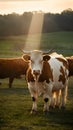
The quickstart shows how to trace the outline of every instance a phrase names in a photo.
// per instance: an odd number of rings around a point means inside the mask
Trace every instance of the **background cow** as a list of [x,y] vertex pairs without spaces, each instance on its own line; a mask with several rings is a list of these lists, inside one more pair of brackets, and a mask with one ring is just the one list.
[[21,78],[22,75],[26,75],[26,72],[28,68],[28,62],[25,61],[24,56],[24,54],[22,58],[0,58],[0,78],[3,79],[5,78],[9,78],[9,88],[11,88],[13,80],[15,79],[13,78]]
[[66,59],[61,55],[56,54],[58,55],[54,56],[56,55],[43,55],[43,52],[41,51],[35,50],[37,51],[31,51],[29,56],[28,54],[28,58],[30,62],[29,67],[27,71],[26,78],[28,83],[28,87],[32,98],[33,103],[32,107],[32,111],[31,112],[37,111],[37,103],[36,103],[38,96],[42,93],[43,93],[44,103],[45,101],[44,106],[44,111],[48,111],[49,108],[48,103],[48,98],[51,102],[52,105],[53,103],[53,92],[59,92],[61,89],[61,106],[64,107],[65,107],[67,93],[68,81],[68,63]]
[[69,77],[72,76],[73,76],[73,56],[69,57],[66,57],[67,60],[69,65]]
[[[68,67],[69,73],[68,77],[73,76],[73,56],[69,56],[71,57],[65,57],[68,62]],[[54,99],[54,103],[53,108],[54,106],[56,107],[60,107],[56,105],[58,104],[56,102],[58,101],[60,105],[60,101],[61,91],[58,93],[54,93],[53,95]]]

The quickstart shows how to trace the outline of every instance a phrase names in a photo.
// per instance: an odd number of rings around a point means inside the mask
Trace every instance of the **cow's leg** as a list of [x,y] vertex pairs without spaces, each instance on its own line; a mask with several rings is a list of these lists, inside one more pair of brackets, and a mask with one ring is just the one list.
[[68,87],[66,86],[65,88],[61,90],[61,108],[65,108],[66,101],[67,97],[67,91]]
[[52,109],[59,106],[59,92],[53,92],[53,93],[51,97],[49,108]]
[[49,103],[48,105],[49,98],[45,93],[44,95],[44,110],[42,111],[47,112],[49,111]]
[[36,89],[35,82],[32,82],[28,83],[28,88],[30,92],[32,99],[33,102],[32,107],[31,113],[35,113],[37,110],[37,102],[38,94]]
[[61,92],[60,90],[56,92],[55,103],[55,107],[58,108],[60,107],[60,102],[61,98],[60,100]]
[[31,113],[35,113],[37,110],[37,99],[35,95],[33,95],[32,98],[33,103]]
[[0,81],[0,86],[2,84]]
[[49,102],[49,109],[53,109],[55,106],[55,99],[54,94],[53,92]]
[[15,78],[11,77],[9,79],[9,88],[13,87],[12,86],[12,84],[14,79]]
[[49,110],[48,99],[46,96],[44,99],[45,104],[44,102],[44,112],[47,112]]
[[[50,105],[53,101],[53,95],[52,91],[53,85],[51,83],[47,84],[49,83],[45,83],[44,86],[44,110],[45,112],[49,111],[49,107]],[[48,102],[49,99],[49,104]]]

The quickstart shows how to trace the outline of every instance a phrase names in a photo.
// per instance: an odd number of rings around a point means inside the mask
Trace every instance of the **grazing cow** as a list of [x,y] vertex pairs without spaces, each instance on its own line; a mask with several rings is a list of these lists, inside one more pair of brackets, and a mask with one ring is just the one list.
[[9,78],[9,88],[11,88],[13,80],[15,79],[13,78],[20,78],[23,76],[21,75],[26,75],[26,72],[28,68],[28,62],[23,58],[25,57],[26,58],[23,54],[23,57],[21,58],[0,58],[0,79]]
[[66,57],[67,60],[69,65],[69,77],[72,76],[73,76],[73,56],[69,56],[71,57]]
[[38,97],[41,93],[43,94],[44,102],[44,111],[48,111],[49,110],[48,99],[50,102],[52,106],[53,104],[53,93],[56,92],[56,93],[60,91],[61,89],[61,107],[65,107],[67,93],[68,79],[68,63],[66,59],[61,55],[56,54],[56,57],[55,55],[51,55],[43,54],[43,52],[42,51],[34,50],[35,51],[31,51],[29,55],[28,53],[28,59],[30,63],[29,62],[29,67],[27,71],[26,78],[28,84],[28,88],[30,92],[32,99],[33,103],[32,107],[32,111],[30,112],[34,112],[37,111],[37,104],[36,102]]

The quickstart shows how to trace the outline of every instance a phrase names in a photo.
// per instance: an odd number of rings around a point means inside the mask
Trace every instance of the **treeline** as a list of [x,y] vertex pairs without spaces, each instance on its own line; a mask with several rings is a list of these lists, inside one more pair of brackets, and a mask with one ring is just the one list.
[[[61,14],[44,13],[40,11],[41,12],[25,12],[21,15],[14,13],[6,15],[0,15],[0,36],[6,36],[15,35],[19,35],[31,33],[39,33],[39,29],[36,29],[39,27],[40,29],[41,24],[43,24],[42,26],[42,33],[46,33],[58,31],[73,31],[73,10],[71,9],[66,9],[68,10],[63,10],[65,11],[61,12]],[[32,21],[33,21],[32,29],[31,30],[33,31],[29,31],[29,29],[31,25]],[[43,23],[42,22],[43,20]]]

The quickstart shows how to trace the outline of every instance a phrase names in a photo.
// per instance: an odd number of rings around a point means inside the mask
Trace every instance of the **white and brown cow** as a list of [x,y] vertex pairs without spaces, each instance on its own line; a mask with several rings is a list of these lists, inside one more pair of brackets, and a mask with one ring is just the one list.
[[[68,66],[70,67],[68,67],[69,73],[68,77],[69,77],[73,76],[73,56],[67,56],[69,57],[65,57],[68,62]],[[53,108],[54,107],[56,107],[54,106],[58,107],[60,106],[57,106],[57,102],[59,102],[60,105],[60,101],[61,91],[57,93],[55,93],[53,94],[54,100]],[[53,52],[52,55],[54,54]],[[56,56],[56,55],[55,54],[55,56]]]
[[30,61],[29,65],[29,69],[27,71],[26,78],[28,83],[28,87],[32,98],[33,103],[32,108],[32,112],[37,111],[37,100],[38,96],[42,93],[43,94],[44,102],[44,111],[48,111],[49,109],[48,100],[49,98],[49,103],[53,104],[53,92],[54,92],[58,93],[61,89],[61,106],[64,107],[65,107],[67,93],[68,81],[68,63],[66,59],[61,55],[56,54],[58,55],[54,56],[56,55],[44,55],[42,51],[36,50],[33,51],[32,50],[28,56],[28,60]]

